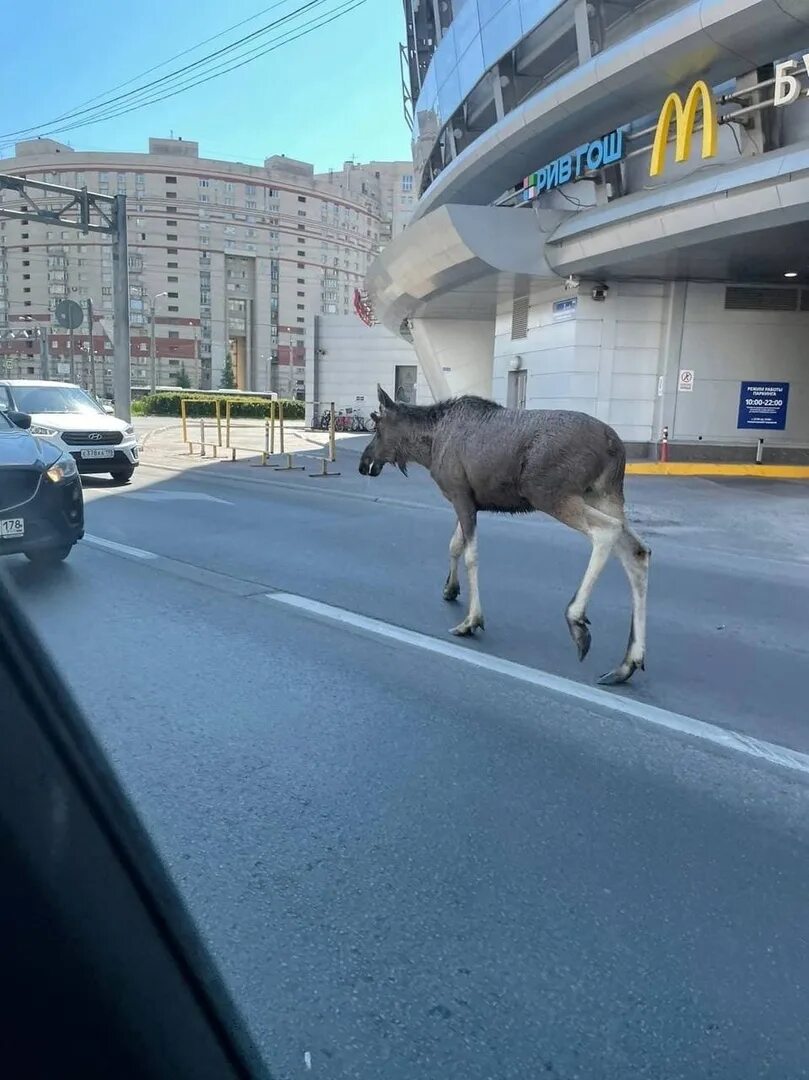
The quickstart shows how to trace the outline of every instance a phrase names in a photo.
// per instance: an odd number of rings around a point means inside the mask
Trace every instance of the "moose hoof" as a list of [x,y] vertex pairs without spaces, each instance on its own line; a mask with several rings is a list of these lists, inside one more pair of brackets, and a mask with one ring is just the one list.
[[580,662],[584,660],[588,653],[591,645],[591,634],[589,628],[589,620],[583,615],[579,620],[568,620],[569,631],[572,639],[577,649],[578,657]]
[[637,660],[624,660],[620,666],[602,676],[598,681],[599,685],[610,686],[620,685],[626,683],[638,669],[645,669],[644,658]]
[[469,616],[456,626],[451,629],[449,632],[455,636],[471,636],[477,628],[484,629],[484,620],[482,616]]
[[443,598],[445,601],[452,602],[457,600],[460,594],[460,588],[459,584],[448,584],[443,587]]

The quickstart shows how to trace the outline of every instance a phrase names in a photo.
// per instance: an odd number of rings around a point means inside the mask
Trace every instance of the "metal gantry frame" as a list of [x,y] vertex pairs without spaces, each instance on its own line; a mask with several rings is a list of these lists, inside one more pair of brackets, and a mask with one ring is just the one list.
[[[16,218],[75,229],[83,233],[105,233],[111,236],[113,260],[113,309],[114,331],[113,387],[116,415],[127,421],[131,419],[131,376],[126,195],[119,194],[112,196],[88,191],[86,187],[74,188],[7,174],[0,173],[0,191],[16,192],[24,201],[25,209],[13,209],[0,202],[0,218]],[[42,207],[42,192],[64,197],[65,204],[54,210]],[[92,339],[93,326],[88,329]]]

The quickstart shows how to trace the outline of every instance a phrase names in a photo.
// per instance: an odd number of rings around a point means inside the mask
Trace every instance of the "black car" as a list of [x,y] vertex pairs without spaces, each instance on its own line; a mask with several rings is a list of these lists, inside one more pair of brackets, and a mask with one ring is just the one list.
[[45,439],[36,438],[28,432],[32,418],[26,414],[0,410],[0,554],[24,553],[32,562],[53,563],[66,559],[74,544],[84,535],[84,509],[82,489],[77,466],[72,456]]

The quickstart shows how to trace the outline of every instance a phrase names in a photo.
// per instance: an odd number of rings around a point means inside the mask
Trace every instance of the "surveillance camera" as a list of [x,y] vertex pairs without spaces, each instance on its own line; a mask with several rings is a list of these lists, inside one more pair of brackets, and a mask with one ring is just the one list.
[[605,284],[595,284],[591,291],[592,300],[601,302],[605,300],[610,287]]
[[566,280],[564,284],[565,290],[569,291],[577,289],[579,285],[579,279],[574,275],[570,275]]

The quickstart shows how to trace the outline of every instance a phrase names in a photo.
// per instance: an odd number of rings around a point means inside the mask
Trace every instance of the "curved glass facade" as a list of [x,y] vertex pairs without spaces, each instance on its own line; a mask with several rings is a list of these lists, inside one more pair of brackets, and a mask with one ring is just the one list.
[[414,138],[435,138],[487,71],[556,9],[562,6],[564,0],[468,0],[456,6],[453,20],[435,50],[416,103],[414,122]]

